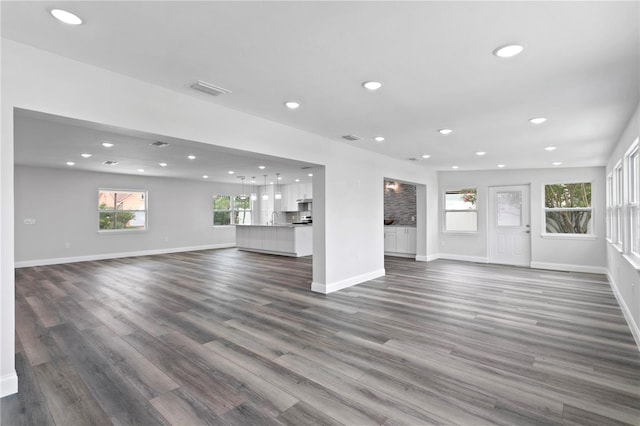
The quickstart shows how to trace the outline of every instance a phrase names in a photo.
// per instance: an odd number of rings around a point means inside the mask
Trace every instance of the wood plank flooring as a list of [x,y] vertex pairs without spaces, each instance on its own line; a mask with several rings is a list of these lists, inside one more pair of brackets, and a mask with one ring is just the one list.
[[311,258],[288,258],[224,249],[19,269],[16,273],[16,357],[20,393],[1,399],[1,425],[377,425],[455,424],[460,425],[640,425],[640,355],[604,275],[568,273],[438,260],[427,264],[399,258],[386,258],[386,276],[327,296],[310,292]]

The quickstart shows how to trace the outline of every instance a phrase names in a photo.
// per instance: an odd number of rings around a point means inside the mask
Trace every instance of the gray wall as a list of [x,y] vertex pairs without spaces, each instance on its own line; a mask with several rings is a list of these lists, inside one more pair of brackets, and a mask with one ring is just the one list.
[[[531,238],[531,266],[558,269],[580,270],[588,272],[604,272],[606,263],[605,230],[605,167],[591,167],[589,168],[569,168],[475,171],[438,172],[440,192],[439,196],[440,256],[477,261],[487,261],[488,255],[488,202],[489,186],[530,184]],[[544,185],[556,183],[573,183],[574,182],[592,182],[593,225],[594,239],[560,238],[543,238],[544,194]],[[451,233],[443,231],[443,191],[451,189],[478,188],[478,233]]]
[[[416,226],[416,221],[417,208],[416,201],[416,186],[414,185],[385,180],[384,185],[384,219],[394,219],[394,225],[407,225]],[[395,189],[386,188],[388,183],[395,183]]]
[[[634,336],[640,350],[640,264],[636,265],[632,264],[632,260],[613,246],[613,244],[607,243],[607,270],[609,279]],[[606,173],[610,173],[618,161],[622,159],[635,140],[640,134],[640,103],[632,116],[617,145],[607,162]]]
[[[235,227],[212,227],[212,196],[217,193],[234,194],[240,190],[239,185],[164,178],[87,172],[73,170],[15,166],[15,256],[17,265],[22,266],[72,260],[116,256],[129,253],[168,251],[190,248],[200,248],[235,245]],[[98,233],[97,188],[148,190],[148,230],[140,232]],[[23,224],[25,218],[37,219],[34,225]]]

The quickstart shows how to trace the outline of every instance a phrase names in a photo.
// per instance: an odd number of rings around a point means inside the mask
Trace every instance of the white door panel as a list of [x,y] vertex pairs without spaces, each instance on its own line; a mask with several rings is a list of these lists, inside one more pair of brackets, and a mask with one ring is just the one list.
[[490,198],[489,221],[489,254],[490,262],[523,266],[530,266],[530,222],[529,199],[529,185],[519,186],[491,187],[489,193]]

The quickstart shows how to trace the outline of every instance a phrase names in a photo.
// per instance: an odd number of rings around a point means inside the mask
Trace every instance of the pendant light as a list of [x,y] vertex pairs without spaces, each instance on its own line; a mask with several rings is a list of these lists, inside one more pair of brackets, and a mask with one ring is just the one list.
[[242,183],[240,184],[242,185],[241,190],[241,194],[237,197],[241,200],[245,200],[248,198],[245,192],[244,191],[244,182],[245,176],[238,176],[238,178],[240,178]]
[[275,193],[274,198],[278,200],[282,198],[282,195],[280,191],[279,192],[279,187],[278,180],[280,180],[280,173],[276,173],[277,178],[275,184]]
[[267,184],[266,180],[267,176],[265,173],[264,178],[264,191],[262,195],[262,199],[263,201],[267,201],[269,200],[269,196],[267,190]]
[[257,194],[255,190],[255,176],[253,176],[252,179],[251,184],[252,182],[252,191],[250,197],[251,201],[256,201],[257,199]]

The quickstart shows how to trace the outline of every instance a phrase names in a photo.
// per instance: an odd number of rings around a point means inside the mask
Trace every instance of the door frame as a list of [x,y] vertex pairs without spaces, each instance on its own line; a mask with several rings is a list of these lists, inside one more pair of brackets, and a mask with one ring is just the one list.
[[[492,197],[492,191],[500,188],[504,188],[520,186],[526,186],[528,189],[528,204],[529,224],[531,224],[532,216],[531,205],[532,207],[531,196],[532,198],[531,189],[531,183],[517,183],[513,184],[489,185],[487,193],[488,204],[487,207],[487,217],[486,222],[487,236],[486,243],[487,263],[492,264],[506,264],[501,262],[496,262],[492,257],[492,252],[491,248],[495,229],[493,227],[492,222],[495,212],[495,208],[494,201]],[[532,252],[531,254],[532,238],[531,227],[529,227],[530,231],[529,246],[529,258],[527,263],[521,265],[519,264],[515,264],[512,266],[531,267]]]

